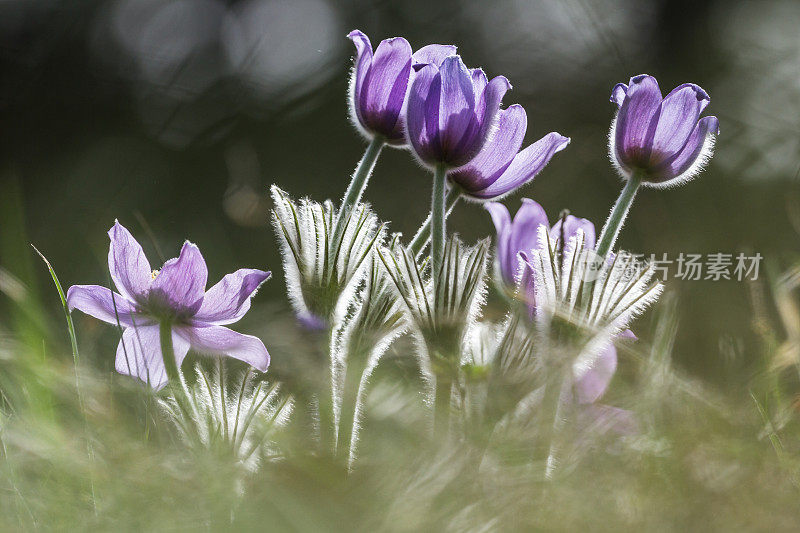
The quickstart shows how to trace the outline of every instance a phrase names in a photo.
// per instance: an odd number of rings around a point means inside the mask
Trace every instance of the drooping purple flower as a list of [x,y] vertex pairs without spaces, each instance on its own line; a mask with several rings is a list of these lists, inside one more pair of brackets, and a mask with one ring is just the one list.
[[695,84],[687,83],[678,86],[663,99],[656,79],[648,75],[639,75],[631,78],[629,85],[619,83],[612,89],[611,99],[619,108],[609,136],[609,147],[611,159],[624,177],[629,178],[635,173],[641,178],[643,183],[653,187],[668,187],[687,181],[699,173],[712,154],[715,137],[719,132],[718,118],[711,116],[700,118],[700,114],[710,102],[710,98],[704,90]]
[[360,131],[368,138],[378,135],[382,136],[388,144],[397,146],[405,144],[403,110],[405,106],[410,81],[415,73],[414,68],[428,64],[440,65],[444,58],[455,53],[457,47],[449,45],[427,45],[413,54],[407,39],[400,37],[383,40],[374,52],[369,38],[362,31],[354,30],[347,35],[354,43],[357,53],[351,77],[349,99],[351,118]]
[[[594,365],[575,381],[573,388],[576,401],[581,404],[592,404],[599,400],[605,393],[617,367],[617,352],[613,343],[610,343],[600,354],[595,360]],[[636,340],[636,337],[631,330],[625,329],[617,337]]]
[[206,292],[207,266],[197,246],[187,241],[182,247],[179,257],[166,261],[160,271],[153,271],[140,245],[125,227],[117,222],[110,230],[109,271],[119,293],[98,285],[74,285],[68,290],[67,301],[70,310],[76,309],[108,323],[117,324],[124,329],[117,349],[115,369],[122,374],[135,376],[159,390],[167,383],[167,377],[160,346],[160,325],[165,322],[171,326],[174,352],[178,369],[190,349],[210,355],[226,355],[243,361],[264,372],[269,364],[269,355],[262,341],[255,337],[238,333],[222,326],[239,321],[250,308],[250,299],[261,284],[269,278],[270,272],[252,269],[241,269],[227,275]]
[[486,143],[481,151],[467,164],[450,172],[448,178],[460,187],[464,196],[481,201],[499,199],[513,192],[533,179],[548,163],[555,153],[564,149],[571,140],[556,132],[552,132],[524,149],[520,151],[527,127],[527,114],[522,106],[515,104],[500,112],[495,133]]
[[496,121],[503,95],[511,88],[508,80],[502,76],[498,76],[489,81],[481,69],[469,70],[458,55],[446,57],[441,65],[431,64],[424,66],[417,72],[411,85],[406,116],[406,134],[410,145],[421,162],[429,166],[444,165],[451,168],[459,167],[468,163],[480,152],[487,140]]
[[[580,407],[578,415],[582,426],[593,426],[611,430],[620,434],[631,434],[636,433],[638,425],[631,411],[603,404],[598,403],[605,393],[612,379],[617,367],[617,350],[612,340],[595,360],[593,366],[586,371],[581,377],[576,379],[573,384],[573,399]],[[636,336],[628,329],[621,332],[617,337],[636,340]]]

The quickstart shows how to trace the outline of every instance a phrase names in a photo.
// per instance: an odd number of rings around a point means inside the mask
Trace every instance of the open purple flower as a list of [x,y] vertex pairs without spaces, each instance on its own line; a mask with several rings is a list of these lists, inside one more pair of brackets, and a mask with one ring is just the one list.
[[527,114],[522,106],[515,104],[499,112],[496,132],[486,143],[481,151],[467,164],[450,172],[448,176],[451,182],[459,186],[464,196],[477,200],[497,200],[509,194],[530,181],[547,165],[554,154],[567,146],[571,139],[553,131],[520,152],[527,127]]
[[459,167],[468,163],[480,152],[487,140],[496,121],[503,95],[511,88],[508,80],[501,75],[489,81],[481,69],[469,70],[458,55],[446,57],[441,65],[431,64],[422,67],[415,75],[408,98],[406,135],[413,151],[422,163],[432,167],[443,165],[450,168]]
[[352,121],[368,139],[380,134],[389,145],[405,145],[403,110],[405,106],[409,83],[414,73],[413,67],[429,64],[440,65],[444,58],[455,53],[457,47],[449,45],[427,45],[413,54],[408,41],[401,37],[392,38],[381,41],[374,53],[369,39],[362,31],[354,30],[348,36],[355,44],[357,55],[351,78],[349,101]]
[[629,85],[619,83],[612,89],[611,99],[619,108],[609,136],[611,158],[623,176],[629,178],[635,174],[645,183],[654,187],[668,187],[687,181],[699,173],[712,154],[715,137],[720,131],[717,117],[709,116],[700,119],[700,114],[710,102],[710,96],[696,84],[686,83],[675,88],[663,99],[656,79],[648,75],[638,75],[630,79]]
[[67,301],[70,310],[76,309],[111,324],[119,324],[124,330],[117,350],[115,368],[119,373],[137,377],[159,390],[168,381],[160,343],[160,326],[165,323],[171,327],[173,347],[178,369],[190,349],[210,355],[226,355],[243,361],[264,372],[269,364],[269,355],[262,341],[255,337],[238,333],[222,326],[239,321],[250,308],[250,299],[261,284],[269,278],[271,273],[253,269],[241,269],[224,277],[206,292],[207,266],[197,246],[187,241],[182,247],[179,257],[166,261],[160,271],[153,271],[140,245],[125,227],[117,222],[110,230],[109,269],[118,293],[99,285],[75,285],[68,290]]

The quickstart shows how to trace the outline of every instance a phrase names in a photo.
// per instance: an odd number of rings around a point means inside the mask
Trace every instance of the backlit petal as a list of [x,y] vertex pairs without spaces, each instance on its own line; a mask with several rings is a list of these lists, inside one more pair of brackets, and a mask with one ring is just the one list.
[[131,301],[135,300],[146,292],[150,285],[152,280],[151,274],[152,270],[141,246],[126,228],[117,221],[108,233],[110,240],[108,260],[110,275],[120,293]]

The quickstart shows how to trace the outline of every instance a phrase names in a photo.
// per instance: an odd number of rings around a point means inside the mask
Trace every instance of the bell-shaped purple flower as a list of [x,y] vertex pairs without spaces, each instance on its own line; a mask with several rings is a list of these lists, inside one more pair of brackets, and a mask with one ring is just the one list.
[[538,234],[539,227],[543,225],[549,228],[549,222],[544,208],[536,202],[527,198],[522,198],[522,205],[512,220],[509,212],[505,205],[495,202],[490,202],[484,205],[491,217],[497,231],[496,248],[496,262],[501,281],[511,288],[515,287],[519,278],[521,267],[519,253],[540,249]]
[[469,70],[458,55],[445,58],[441,65],[431,64],[424,66],[417,72],[411,85],[406,116],[406,134],[413,151],[422,163],[432,167],[442,165],[453,168],[467,164],[480,152],[489,137],[497,118],[503,96],[511,88],[508,80],[501,75],[489,81],[481,69]]
[[[616,433],[626,435],[635,434],[638,430],[638,425],[632,412],[627,410],[599,403],[606,391],[615,373],[618,360],[616,348],[612,340],[603,350],[595,360],[593,366],[584,372],[582,376],[574,380],[572,400],[579,405],[578,415],[582,426],[590,426],[608,429]],[[627,328],[616,337],[621,338],[636,340],[636,336]]]
[[351,118],[360,131],[369,139],[380,134],[389,145],[405,145],[404,131],[405,127],[403,112],[406,102],[409,84],[415,72],[413,67],[419,67],[428,64],[440,65],[444,58],[455,53],[457,47],[448,45],[427,45],[413,54],[408,41],[401,37],[383,40],[374,52],[369,38],[362,31],[354,30],[348,36],[356,47],[357,55],[351,77],[349,99]]
[[[610,343],[599,355],[595,360],[594,365],[579,378],[575,380],[573,391],[577,402],[584,405],[594,403],[600,399],[605,393],[617,367],[617,352],[613,343]],[[636,340],[636,337],[631,330],[627,329],[621,332],[617,337]]]
[[[491,217],[497,231],[496,252],[498,270],[503,283],[510,288],[515,287],[521,274],[522,265],[519,254],[541,249],[538,231],[540,226],[550,227],[544,208],[532,199],[522,198],[522,205],[512,220],[509,212],[505,205],[495,202],[489,202],[484,205]],[[569,215],[557,221],[550,231],[551,239],[566,243],[577,234],[580,229],[584,232],[585,248],[595,248],[595,228],[593,223],[589,220]]]
[[609,136],[611,158],[622,175],[627,178],[635,174],[646,184],[653,187],[670,187],[689,180],[700,172],[712,154],[715,137],[719,132],[718,118],[710,116],[700,119],[700,115],[710,101],[708,94],[699,86],[689,83],[678,86],[663,99],[656,79],[648,75],[639,75],[631,78],[629,85],[619,83],[612,89],[611,99],[619,108]]
[[496,131],[483,148],[469,163],[452,171],[447,175],[450,181],[459,186],[464,196],[479,201],[499,199],[513,192],[533,179],[548,163],[554,154],[567,146],[571,139],[556,132],[551,132],[520,152],[527,127],[527,114],[522,106],[515,104],[506,109],[499,111]]
[[206,292],[207,266],[197,246],[187,241],[182,247],[179,257],[166,261],[160,271],[153,271],[140,245],[125,227],[117,222],[110,230],[109,271],[119,293],[98,285],[78,285],[70,287],[67,294],[69,310],[78,309],[96,318],[123,327],[122,337],[117,349],[115,369],[122,374],[135,376],[159,390],[168,382],[160,344],[160,324],[170,324],[174,353],[178,369],[190,348],[198,352],[211,355],[226,355],[243,361],[263,372],[269,365],[269,355],[262,341],[255,337],[238,333],[222,326],[239,321],[250,308],[250,299],[261,284],[269,278],[270,272],[252,269],[242,269],[227,275]]
[[584,237],[584,248],[589,249],[594,249],[596,242],[596,232],[594,224],[587,219],[576,217],[572,215],[568,215],[559,219],[553,226],[550,231],[550,238],[555,241],[559,239],[562,244],[568,243],[573,237],[577,235],[579,230],[583,231]]

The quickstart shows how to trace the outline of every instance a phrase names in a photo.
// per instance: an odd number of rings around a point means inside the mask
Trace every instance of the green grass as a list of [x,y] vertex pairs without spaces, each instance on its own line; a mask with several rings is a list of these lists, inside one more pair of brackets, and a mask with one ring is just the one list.
[[[350,475],[337,459],[318,453],[305,428],[291,423],[270,434],[271,457],[262,457],[255,471],[244,469],[228,456],[188,444],[158,406],[158,397],[130,379],[83,363],[112,357],[102,342],[81,345],[84,354],[79,373],[82,397],[78,395],[70,350],[50,353],[46,361],[6,330],[0,359],[3,393],[0,470],[0,530],[202,530],[259,529],[301,531],[447,530],[468,531],[521,529],[576,530],[792,530],[800,516],[797,504],[800,467],[800,427],[788,393],[774,389],[777,383],[787,387],[787,379],[760,379],[740,395],[718,394],[670,369],[670,350],[677,322],[669,300],[658,308],[650,343],[641,342],[621,354],[620,369],[607,402],[636,410],[642,431],[630,438],[577,434],[554,480],[544,481],[532,447],[537,426],[515,425],[496,431],[484,457],[470,440],[436,442],[430,436],[430,411],[420,395],[420,382],[405,377],[411,356],[406,342],[399,342],[375,373],[361,433],[360,457]],[[273,358],[305,357],[291,351],[304,349],[287,314],[267,319],[261,335],[274,342]],[[53,408],[43,413],[33,395],[45,390]],[[269,379],[283,379],[290,370],[279,366]],[[55,329],[49,343],[57,345],[64,332]],[[105,328],[97,338],[107,341],[114,328]],[[255,321],[265,316],[265,309],[255,310]],[[185,369],[201,361],[191,358]]]

